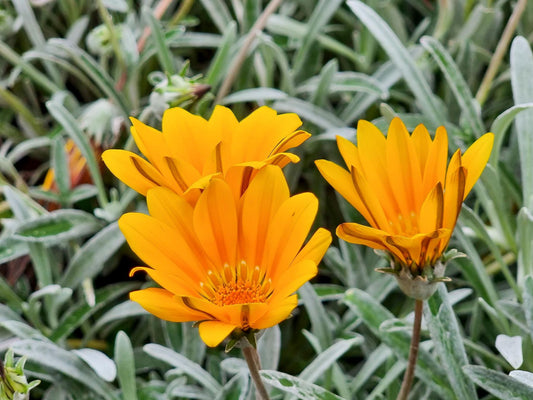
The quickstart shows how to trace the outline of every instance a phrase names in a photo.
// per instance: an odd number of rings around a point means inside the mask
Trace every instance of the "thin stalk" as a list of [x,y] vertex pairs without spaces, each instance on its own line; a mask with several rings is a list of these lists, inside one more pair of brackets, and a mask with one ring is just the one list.
[[266,25],[268,19],[273,12],[279,7],[283,0],[271,0],[262,13],[258,18],[250,30],[243,44],[230,67],[227,75],[220,88],[215,100],[215,104],[219,104],[222,99],[229,93],[230,89],[238,74],[246,58],[248,51],[257,35]]
[[183,0],[180,5],[179,8],[176,13],[172,18],[169,24],[169,28],[170,27],[177,25],[189,12],[193,5],[195,0]]
[[417,300],[415,302],[415,315],[412,336],[407,368],[405,372],[400,391],[396,400],[407,400],[413,381],[420,340],[420,335],[423,305],[423,300]]
[[126,68],[126,64],[122,53],[116,28],[114,24],[111,16],[104,5],[102,0],[98,0],[97,5],[100,16],[108,30],[110,35],[110,40],[112,48],[116,56],[119,67],[122,71]]
[[480,105],[483,105],[488,95],[494,78],[504,56],[506,55],[508,47],[521,16],[524,11],[527,4],[527,0],[519,0],[516,5],[498,43],[490,62],[484,77],[476,94],[476,99]]
[[265,386],[260,376],[259,371],[261,369],[259,356],[256,348],[251,345],[245,337],[240,340],[243,354],[248,366],[251,376],[256,388],[256,400],[269,400],[270,398],[267,391]]
[[[156,19],[160,20],[167,9],[171,4],[173,0],[160,0],[154,9],[153,14]],[[139,54],[143,51],[147,41],[151,33],[151,27],[145,27],[141,36],[137,42],[137,49]],[[127,82],[127,69],[123,69],[123,71],[116,84],[115,87],[117,91],[121,91],[124,87]]]

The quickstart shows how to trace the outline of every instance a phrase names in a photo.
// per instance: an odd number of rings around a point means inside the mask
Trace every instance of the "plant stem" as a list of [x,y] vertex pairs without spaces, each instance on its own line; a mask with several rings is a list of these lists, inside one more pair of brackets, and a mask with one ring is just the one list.
[[419,346],[421,325],[423,306],[423,300],[417,300],[415,302],[415,315],[412,336],[407,368],[404,375],[400,391],[396,400],[405,400],[407,399],[412,385],[418,352]]
[[507,49],[515,31],[521,16],[524,11],[527,4],[527,0],[519,0],[516,5],[510,18],[509,19],[495,50],[477,93],[476,98],[480,105],[483,105],[488,95],[494,78],[504,56],[507,52]]
[[219,104],[223,98],[227,95],[230,90],[232,85],[246,58],[248,51],[257,35],[265,26],[270,15],[279,7],[283,0],[271,0],[251,28],[243,44],[230,67],[227,75],[220,88],[215,100],[215,104]]
[[251,376],[256,388],[257,394],[256,400],[270,400],[269,396],[265,386],[259,374],[259,370],[261,369],[259,356],[256,348],[252,346],[246,338],[242,338],[240,341],[242,349],[243,354],[247,363]]

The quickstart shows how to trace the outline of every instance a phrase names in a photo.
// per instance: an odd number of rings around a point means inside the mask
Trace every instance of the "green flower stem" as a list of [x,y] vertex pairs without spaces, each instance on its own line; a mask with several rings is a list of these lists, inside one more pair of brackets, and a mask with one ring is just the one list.
[[265,386],[260,376],[259,371],[261,369],[259,356],[255,347],[254,348],[244,336],[240,341],[241,346],[243,354],[249,368],[250,374],[255,385],[257,394],[256,400],[269,400],[270,398],[267,391]]
[[415,302],[415,316],[412,336],[409,355],[407,368],[405,372],[400,391],[396,400],[407,400],[413,381],[419,346],[421,325],[423,306],[423,300],[416,299]]

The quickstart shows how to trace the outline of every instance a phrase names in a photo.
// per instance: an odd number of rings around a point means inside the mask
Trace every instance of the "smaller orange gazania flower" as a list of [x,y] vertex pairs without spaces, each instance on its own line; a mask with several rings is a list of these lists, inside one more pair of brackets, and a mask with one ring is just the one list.
[[324,178],[352,205],[362,214],[371,227],[355,223],[342,223],[337,229],[337,235],[348,242],[366,245],[375,249],[384,250],[390,254],[393,260],[393,268],[398,271],[407,269],[413,277],[423,275],[426,267],[434,267],[446,249],[464,200],[481,174],[489,158],[493,142],[493,133],[487,133],[477,140],[462,156],[458,149],[447,163],[448,139],[445,127],[438,127],[433,141],[424,125],[419,125],[410,135],[400,118],[393,118],[386,138],[373,124],[366,121],[359,121],[357,129],[357,147],[348,140],[338,137],[337,141],[340,152],[347,166],[348,171],[327,160],[317,160],[316,164]]
[[131,273],[141,270],[145,271],[163,288],[150,288],[132,292],[130,298],[159,318],[175,322],[198,321],[200,337],[208,346],[216,346],[232,333],[247,334],[276,325],[288,317],[297,304],[296,289],[317,274],[317,265],[331,242],[331,234],[326,230],[320,228],[302,248],[317,212],[318,201],[312,193],[304,193],[290,197],[289,190],[281,169],[275,166],[267,166],[260,170],[242,197],[236,200],[227,182],[216,177],[211,179],[194,206],[169,189],[160,187],[148,190],[147,201],[150,215],[135,213],[125,214],[119,221],[119,225],[133,251],[150,267],[135,267]]
[[267,164],[272,164],[283,167],[289,163],[300,161],[297,156],[286,151],[303,143],[311,134],[297,129],[302,123],[296,114],[279,114],[264,105],[239,122],[230,109],[217,105],[208,121],[179,107],[167,109],[162,118],[162,132],[131,118],[132,125],[131,132],[139,149],[147,160],[129,151],[115,149],[104,152],[103,160],[114,175],[135,190],[144,195],[152,188],[159,186],[167,187],[179,195],[185,195],[192,205],[201,191],[213,175],[222,175],[232,188],[236,197],[241,195],[258,169]]
[[[68,165],[70,176],[70,185],[72,189],[83,183],[91,183],[91,178],[87,166],[87,162],[81,153],[81,152],[72,139],[68,139],[65,143],[64,147],[67,154]],[[55,183],[55,172],[52,168],[48,170],[41,188],[47,191],[54,191],[58,189]]]

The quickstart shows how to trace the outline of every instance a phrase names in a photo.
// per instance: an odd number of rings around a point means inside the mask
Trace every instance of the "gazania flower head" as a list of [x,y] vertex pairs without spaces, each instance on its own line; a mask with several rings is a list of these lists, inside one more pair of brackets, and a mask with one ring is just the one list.
[[[447,246],[458,217],[462,203],[481,174],[489,158],[493,142],[493,133],[487,133],[480,138],[463,154],[457,149],[448,164],[448,138],[444,127],[438,128],[433,141],[424,125],[419,125],[410,135],[400,118],[393,118],[386,137],[372,124],[366,121],[360,121],[357,130],[357,147],[342,137],[337,138],[339,150],[348,168],[344,169],[327,160],[317,160],[316,164],[322,175],[336,190],[362,214],[371,227],[355,223],[342,223],[337,229],[337,235],[348,242],[360,244],[385,251],[390,255],[392,268],[389,272],[395,274],[402,289],[415,298],[429,297],[434,291],[425,289],[424,285],[444,276],[444,265],[439,262]],[[413,285],[412,280],[421,284]]]
[[[64,147],[67,154],[68,165],[70,176],[70,186],[73,188],[84,183],[90,183],[91,179],[87,167],[87,163],[81,152],[72,139],[68,139],[65,143]],[[55,183],[55,172],[52,168],[48,170],[41,188],[47,191],[57,191],[57,187]],[[98,152],[98,149],[94,150]]]
[[135,213],[125,214],[119,221],[119,225],[132,249],[150,267],[137,267],[131,271],[144,270],[162,287],[131,292],[130,298],[161,319],[178,322],[198,321],[200,337],[208,346],[216,346],[231,334],[247,334],[276,325],[288,317],[297,304],[296,290],[317,273],[317,266],[331,241],[331,234],[323,229],[318,229],[308,242],[303,246],[317,212],[318,201],[312,193],[304,193],[290,197],[286,181],[280,168],[273,166],[267,166],[260,170],[242,197],[236,200],[228,183],[216,177],[211,180],[194,205],[167,188],[159,187],[148,190],[147,200],[150,215]]
[[200,192],[213,175],[222,175],[231,186],[236,198],[242,194],[259,168],[270,163],[282,167],[291,162],[298,162],[299,158],[288,150],[303,143],[310,135],[306,132],[297,129],[302,123],[296,114],[277,114],[275,110],[262,106],[240,122],[227,107],[216,106],[209,120],[192,114],[181,108],[171,108],[165,111],[162,122],[162,132],[148,126],[133,118],[131,132],[139,149],[145,156],[146,160],[129,151],[115,149],[104,152],[103,160],[114,175],[135,190],[144,195],[152,188],[159,186],[167,187],[179,195],[185,195],[190,202],[194,204]]

